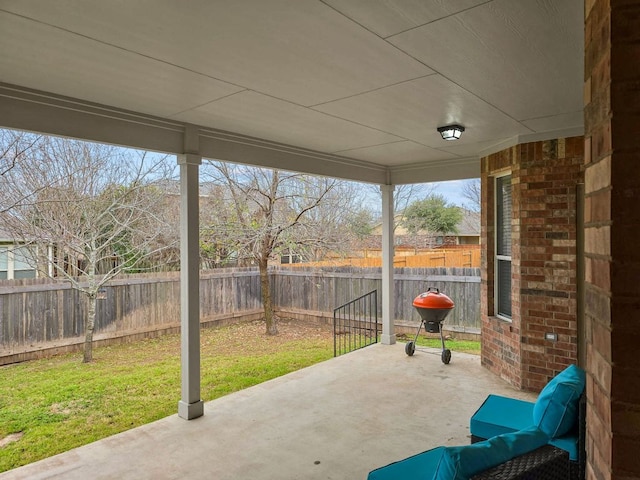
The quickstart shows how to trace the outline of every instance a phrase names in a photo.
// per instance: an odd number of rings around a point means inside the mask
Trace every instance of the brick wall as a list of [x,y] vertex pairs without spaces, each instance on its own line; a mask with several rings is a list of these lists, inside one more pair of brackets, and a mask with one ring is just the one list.
[[[514,168],[518,164],[519,147],[514,147],[481,159],[481,243],[482,247],[481,268],[481,298],[482,344],[481,360],[483,365],[507,381],[518,387],[522,385],[521,366],[520,321],[519,310],[512,304],[512,322],[507,322],[494,316],[495,268],[495,177],[511,172],[513,191],[512,198],[514,219],[518,217],[518,203],[516,199]],[[518,253],[517,230],[512,231],[512,273],[517,271]],[[519,288],[519,278],[512,278],[512,292]]]
[[[577,284],[576,279],[577,185],[582,181],[583,137],[574,137],[519,145],[482,159],[483,225],[482,329],[483,341],[482,362],[491,370],[516,386],[527,390],[538,391],[558,372],[577,359],[577,330],[576,307]],[[494,316],[493,257],[495,252],[493,238],[494,178],[507,172],[512,172],[512,314],[511,323]],[[545,339],[545,333],[557,334],[557,342]]]
[[587,477],[593,479],[640,478],[640,365],[637,354],[640,337],[640,252],[637,241],[640,231],[640,168],[637,161],[640,156],[640,70],[637,65],[640,58],[640,2],[629,0],[587,0],[585,4],[585,210],[585,314],[587,349],[588,395],[587,422]]

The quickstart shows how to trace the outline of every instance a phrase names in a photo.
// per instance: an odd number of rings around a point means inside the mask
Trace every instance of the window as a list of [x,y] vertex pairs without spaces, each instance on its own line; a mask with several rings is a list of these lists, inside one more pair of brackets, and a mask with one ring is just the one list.
[[282,254],[280,258],[281,264],[286,264],[301,263],[302,259],[301,255],[293,253],[290,249],[287,254]]
[[14,263],[13,267],[14,279],[36,278],[36,271],[34,267],[35,263],[35,256],[32,250],[28,247],[13,247]]
[[4,247],[0,247],[0,279],[8,279],[8,248],[3,246]]
[[512,215],[512,198],[511,175],[496,178],[496,250],[495,275],[496,279],[495,288],[496,311],[498,316],[511,319],[511,250],[512,246],[511,237]]
[[33,252],[29,247],[9,246],[2,246],[0,249],[0,279],[17,279],[36,278],[35,260],[35,256]]

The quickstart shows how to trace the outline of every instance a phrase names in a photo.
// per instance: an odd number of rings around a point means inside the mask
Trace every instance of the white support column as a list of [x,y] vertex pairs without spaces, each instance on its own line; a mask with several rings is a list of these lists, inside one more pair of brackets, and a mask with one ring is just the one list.
[[180,238],[181,266],[180,282],[181,314],[181,399],[178,404],[178,415],[182,418],[188,420],[202,416],[204,412],[204,405],[200,397],[200,321],[199,298],[199,166],[202,160],[200,155],[187,153],[178,156],[178,163],[180,167]]
[[380,185],[382,196],[382,324],[382,330],[381,343],[391,345],[396,343],[396,339],[394,321],[394,236],[393,230],[394,218],[394,201],[393,194],[395,186],[391,185]]

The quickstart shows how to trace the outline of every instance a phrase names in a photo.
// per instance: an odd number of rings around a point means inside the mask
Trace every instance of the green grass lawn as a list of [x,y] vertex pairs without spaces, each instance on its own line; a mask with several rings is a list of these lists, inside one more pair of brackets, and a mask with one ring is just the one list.
[[[21,438],[0,448],[0,472],[42,459],[175,413],[180,395],[180,339],[177,334],[146,341],[94,349],[94,363],[82,364],[82,353],[0,367],[0,440],[11,434],[22,434]],[[202,376],[201,391],[202,399],[208,401],[330,358],[333,354],[332,336],[324,328],[308,326],[301,330],[281,322],[281,335],[271,338],[265,337],[263,324],[254,322],[217,329],[202,330],[201,339]]]

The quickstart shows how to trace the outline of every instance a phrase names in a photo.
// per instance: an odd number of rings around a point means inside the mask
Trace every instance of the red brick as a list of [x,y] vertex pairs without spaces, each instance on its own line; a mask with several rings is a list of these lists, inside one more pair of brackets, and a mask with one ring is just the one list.
[[619,472],[624,475],[624,472],[628,472],[627,475],[631,476],[632,472],[636,472],[640,471],[640,455],[637,454],[640,452],[640,440],[637,436],[637,432],[632,437],[614,434],[612,440],[612,467],[615,472]]
[[611,405],[612,430],[614,434],[618,434],[629,437],[637,437],[640,430],[640,405],[636,405],[614,401]]
[[[553,367],[549,367],[549,361],[559,370],[576,359],[577,324],[575,320],[576,302],[575,270],[576,266],[576,184],[582,180],[584,140],[580,137],[542,142],[534,142],[517,146],[482,160],[482,185],[493,186],[491,175],[496,174],[508,163],[512,166],[513,204],[514,225],[512,237],[514,247],[512,253],[512,286],[515,292],[526,290],[512,299],[513,318],[512,331],[507,334],[498,323],[483,322],[483,334],[502,335],[501,348],[491,350],[491,369],[516,384],[520,376],[523,388],[540,390],[553,374]],[[493,245],[487,229],[482,241],[485,258],[493,257]],[[555,331],[563,337],[560,342],[552,343],[544,339],[544,332]],[[565,292],[565,298],[544,297],[526,292]],[[483,207],[492,212],[493,195],[493,190],[483,197]],[[487,305],[493,304],[493,289],[486,288]],[[511,335],[517,332],[522,320],[523,339],[515,338]],[[538,356],[546,357],[545,365],[530,362],[540,362]],[[492,271],[485,276],[493,279]],[[489,214],[482,221],[489,221]],[[519,352],[518,341],[522,344]]]

